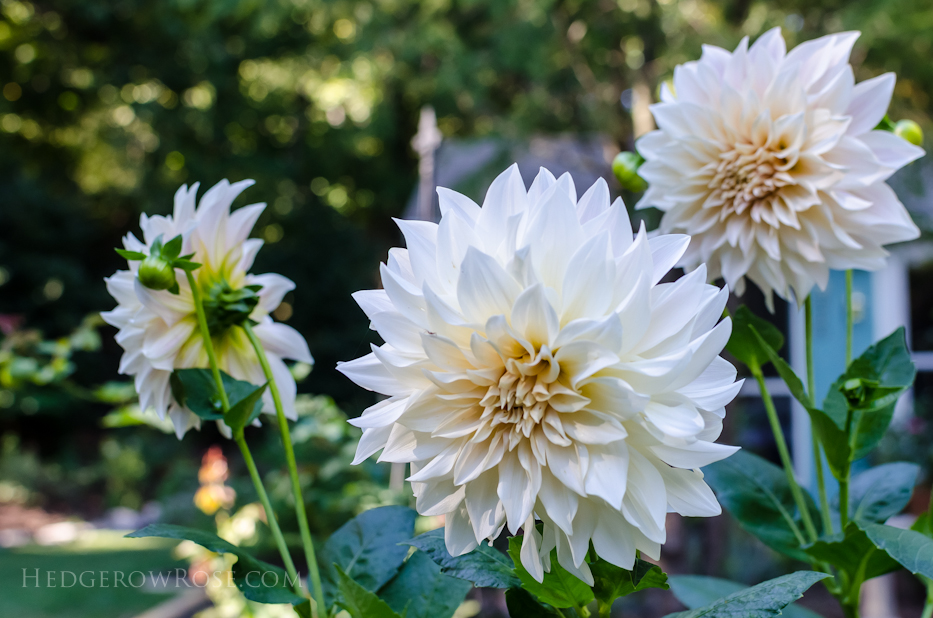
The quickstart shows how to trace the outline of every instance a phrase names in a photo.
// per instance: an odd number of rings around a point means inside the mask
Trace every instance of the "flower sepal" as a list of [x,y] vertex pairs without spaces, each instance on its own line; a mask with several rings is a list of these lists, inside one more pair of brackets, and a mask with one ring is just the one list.
[[212,335],[219,335],[234,326],[238,326],[249,320],[253,326],[257,323],[249,318],[260,301],[259,293],[262,289],[262,285],[248,285],[238,289],[234,289],[224,280],[220,280],[209,287],[204,294],[204,306],[208,327]]
[[117,248],[115,250],[120,256],[130,261],[141,261],[137,274],[140,283],[149,289],[160,290],[166,290],[175,295],[179,294],[179,288],[174,271],[175,267],[190,272],[197,269],[202,265],[189,259],[195,254],[180,255],[183,240],[182,235],[177,235],[168,242],[163,244],[161,234],[152,243],[149,256],[141,252]]

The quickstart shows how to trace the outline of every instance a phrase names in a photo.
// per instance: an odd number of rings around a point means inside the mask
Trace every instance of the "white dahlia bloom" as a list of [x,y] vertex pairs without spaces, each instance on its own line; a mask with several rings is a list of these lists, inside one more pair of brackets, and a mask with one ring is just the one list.
[[883,245],[914,239],[920,233],[885,180],[901,167],[921,156],[924,152],[891,132],[874,130],[887,111],[895,81],[893,72],[856,84],[848,58],[858,32],[835,34],[803,43],[788,53],[778,27],[761,36],[749,49],[746,37],[734,52],[704,45],[702,59],[676,67],[672,90],[663,85],[660,103],[650,107],[660,129],[644,135],[636,146],[646,161],[638,172],[650,185],[637,207],[654,206],[664,211],[660,231],[686,233],[694,238],[681,263],[690,270],[706,263],[711,279],[721,277],[741,295],[746,275],[772,300],[772,291],[789,300],[803,301],[815,284],[825,290],[830,269],[880,269],[887,255]]
[[[296,385],[283,359],[313,362],[304,338],[293,327],[273,322],[269,314],[279,306],[285,294],[295,287],[292,281],[278,274],[254,275],[247,273],[264,241],[248,237],[265,204],[252,204],[230,213],[231,203],[245,189],[254,183],[250,179],[232,184],[224,180],[207,191],[196,208],[197,182],[190,189],[183,185],[175,194],[173,216],[140,217],[142,242],[131,233],[122,239],[125,249],[149,254],[150,245],[159,237],[166,242],[179,235],[183,236],[182,255],[194,253],[192,260],[203,265],[193,273],[204,299],[223,290],[236,290],[248,285],[261,285],[258,304],[249,317],[257,323],[254,329],[266,352],[281,394],[286,415],[295,419]],[[118,303],[116,309],[101,314],[105,321],[119,329],[116,339],[124,350],[119,369],[122,374],[134,376],[141,409],[155,409],[162,419],[168,413],[180,438],[190,427],[200,427],[200,418],[174,401],[168,379],[175,368],[208,367],[208,360],[199,329],[191,290],[183,271],[176,269],[176,278],[180,289],[177,295],[144,287],[136,277],[140,262],[129,262],[129,270],[121,270],[105,280],[108,290]],[[266,381],[256,354],[242,329],[230,326],[212,334],[220,368],[235,378],[259,384]],[[275,413],[270,394],[265,391],[263,412]]]
[[446,516],[446,546],[452,555],[464,554],[507,528],[513,533],[525,528],[521,562],[539,581],[550,567],[549,554],[556,547],[560,564],[590,584],[593,579],[584,557],[592,541],[601,558],[630,569],[638,549],[656,558],[665,539],[665,516],[668,510],[691,516],[715,516],[721,509],[698,469],[733,453],[735,448],[713,443],[719,435],[725,406],[739,390],[734,367],[718,356],[730,336],[731,322],[720,319],[729,292],[707,284],[703,268],[673,283],[658,283],[682,255],[690,238],[677,234],[648,239],[643,227],[634,238],[625,206],[618,199],[611,208],[607,184],[601,179],[578,200],[569,174],[557,179],[543,168],[528,192],[515,165],[493,181],[482,208],[458,193],[439,188],[442,222],[399,221],[408,249],[392,249],[380,272],[384,289],[359,292],[354,296],[385,343],[364,357],[338,365],[341,371],[360,386],[389,396],[351,422],[363,429],[356,463],[382,449],[380,461],[409,463],[419,513]]

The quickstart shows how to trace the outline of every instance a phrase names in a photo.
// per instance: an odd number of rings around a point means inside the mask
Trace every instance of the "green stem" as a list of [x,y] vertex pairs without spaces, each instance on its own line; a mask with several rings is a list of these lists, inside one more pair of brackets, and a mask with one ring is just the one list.
[[843,614],[846,618],[859,618],[858,600],[853,603],[851,602],[842,604]]
[[[847,461],[839,482],[839,505],[840,525],[842,530],[844,531],[848,522],[849,492],[849,483],[851,467],[851,462]],[[846,435],[852,436],[853,413],[850,409],[847,414],[845,429]],[[854,451],[851,438],[850,437],[850,452]]]
[[197,318],[201,334],[207,354],[211,371],[221,400],[223,412],[226,414],[230,407],[223,383],[213,346],[212,338],[209,329],[198,286],[191,271],[185,271],[192,295],[195,306]]
[[[814,425],[811,419],[811,438],[821,515],[824,532],[833,534],[833,526],[825,483],[822,452]],[[808,296],[804,303],[805,313],[805,338],[808,392],[809,401],[811,408],[816,408],[815,379],[815,366],[813,358],[813,329],[811,296]]]
[[[300,580],[276,519],[269,500],[242,432],[239,432],[234,438],[242,454],[245,461],[255,488],[265,511],[267,521],[289,576],[294,583],[295,592],[303,596]],[[192,295],[200,331],[208,358],[211,371],[214,378],[221,401],[223,413],[226,414],[230,408],[229,401],[222,379],[198,286],[191,272],[185,271]]]
[[250,323],[245,321],[243,327],[256,353],[268,383],[274,404],[280,433],[283,441],[295,504],[295,508],[305,555],[309,570],[314,596],[319,615],[323,615],[325,611],[323,588],[307,517],[305,504],[301,490],[301,485],[287,419],[285,415],[280,393],[266,354]]
[[786,442],[774,404],[766,385],[764,377],[760,369],[752,369],[753,374],[757,381],[780,456],[792,494],[811,542],[817,539],[817,533],[801,489],[795,478],[791,459]]
[[852,358],[853,336],[853,308],[852,304],[853,290],[853,271],[850,269],[846,271],[846,350],[845,365],[847,369]]
[[922,618],[933,618],[933,586],[929,582],[927,585],[927,596],[926,600],[921,617]]
[[278,524],[268,496],[265,490],[251,454],[241,431],[234,437],[246,464],[250,475],[266,514],[266,518],[276,544],[278,548],[295,591],[299,596],[304,596],[299,577]]

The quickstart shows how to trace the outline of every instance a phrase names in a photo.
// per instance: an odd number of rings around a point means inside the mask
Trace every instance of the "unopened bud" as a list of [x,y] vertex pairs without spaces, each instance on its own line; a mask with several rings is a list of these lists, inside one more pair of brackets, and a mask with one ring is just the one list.
[[138,272],[138,276],[139,280],[145,287],[156,290],[166,290],[173,287],[176,283],[175,272],[170,262],[160,257],[151,255],[142,260]]
[[642,192],[647,188],[647,184],[638,174],[638,170],[642,163],[644,163],[644,159],[634,152],[621,152],[614,159],[612,165],[612,170],[622,187],[633,192]]
[[923,132],[919,124],[912,120],[904,119],[897,122],[895,126],[894,133],[914,145],[919,146],[923,145]]

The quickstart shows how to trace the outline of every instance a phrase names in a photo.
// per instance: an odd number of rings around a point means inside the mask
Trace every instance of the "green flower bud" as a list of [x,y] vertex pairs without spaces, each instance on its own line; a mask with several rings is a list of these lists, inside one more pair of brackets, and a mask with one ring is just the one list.
[[904,119],[897,122],[894,129],[894,133],[914,145],[919,146],[923,145],[923,132],[919,124],[912,120]]
[[172,288],[176,283],[174,268],[170,262],[158,256],[149,255],[143,259],[138,270],[138,276],[139,280],[145,287],[156,290],[166,290]]
[[647,188],[647,184],[638,174],[638,170],[642,163],[644,163],[644,159],[636,153],[632,152],[621,152],[614,159],[612,165],[612,170],[622,187],[633,192],[642,192]]

